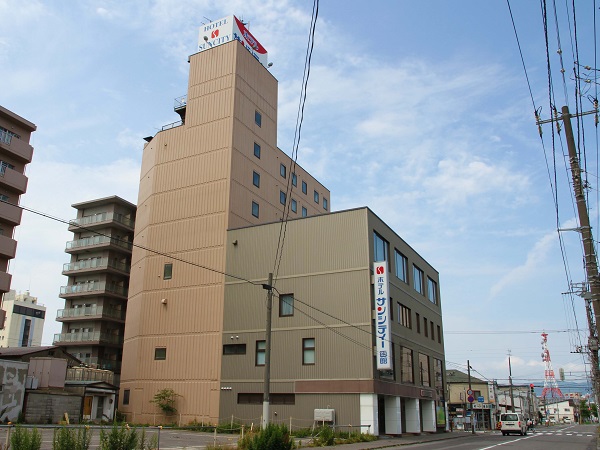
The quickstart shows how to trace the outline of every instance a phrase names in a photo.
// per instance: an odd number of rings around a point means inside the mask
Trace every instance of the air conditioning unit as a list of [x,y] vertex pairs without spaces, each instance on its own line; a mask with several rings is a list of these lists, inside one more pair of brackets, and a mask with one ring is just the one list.
[[315,409],[314,412],[314,421],[319,422],[328,422],[335,423],[335,410],[333,409]]

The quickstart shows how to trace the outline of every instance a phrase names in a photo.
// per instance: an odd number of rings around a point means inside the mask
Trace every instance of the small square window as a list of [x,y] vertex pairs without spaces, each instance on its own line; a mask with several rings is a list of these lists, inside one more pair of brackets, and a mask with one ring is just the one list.
[[307,217],[307,211],[306,207],[302,207],[301,213],[302,215],[302,217]]
[[259,204],[253,201],[252,204],[252,215],[257,218],[259,217]]
[[294,299],[293,294],[282,294],[279,298],[279,316],[281,317],[294,316]]
[[282,162],[280,165],[280,173],[281,177],[286,178],[286,173],[287,167]]
[[125,389],[123,393],[123,405],[129,405],[130,397],[130,389]]
[[297,186],[297,175],[294,173],[292,173],[292,184],[293,186]]
[[280,203],[283,205],[287,204],[286,203],[286,193],[282,191],[280,191]]
[[302,340],[303,358],[303,365],[314,365],[316,360],[315,355],[315,338],[306,338]]
[[304,181],[302,181],[302,192],[305,194],[307,194],[307,183]]
[[163,279],[166,280],[171,279],[172,277],[172,271],[173,267],[172,263],[166,263],[164,264],[164,268]]
[[291,208],[292,212],[296,213],[297,211],[297,201],[294,199],[292,199],[291,202]]
[[156,349],[155,347],[155,352],[154,359],[157,360],[166,360],[166,348],[164,347],[157,347]]
[[256,111],[255,112],[255,123],[260,127],[261,127],[262,121],[262,116],[260,112]]
[[255,141],[254,146],[254,153],[255,157],[259,158],[260,160],[261,154],[261,146],[257,143]]
[[258,341],[256,341],[255,364],[257,366],[264,366],[265,364],[266,346],[266,341],[262,340]]
[[253,172],[253,185],[257,187],[260,187],[260,174],[256,173],[258,172]]
[[319,202],[319,194],[315,189],[314,194],[314,202],[318,204]]
[[327,198],[324,197],[323,200],[323,209],[326,210],[328,209],[328,202]]

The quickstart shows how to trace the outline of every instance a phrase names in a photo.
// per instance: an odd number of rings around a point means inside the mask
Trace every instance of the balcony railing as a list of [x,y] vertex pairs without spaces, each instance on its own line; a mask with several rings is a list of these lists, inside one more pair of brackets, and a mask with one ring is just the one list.
[[93,305],[92,306],[75,308],[61,309],[57,311],[57,320],[68,318],[79,318],[89,316],[98,316],[114,318],[124,320],[125,318],[125,312],[114,308],[104,308],[103,306]]
[[99,214],[78,218],[70,221],[70,225],[82,226],[95,224],[103,222],[112,221],[118,222],[133,229],[134,225],[134,221],[120,213],[108,212]]
[[14,134],[8,131],[9,130],[4,130],[0,129],[0,142],[10,145],[13,135]]
[[66,244],[66,249],[73,249],[77,248],[103,244],[110,244],[121,247],[126,249],[131,250],[132,246],[131,242],[120,239],[107,236],[95,236],[72,241],[68,241]]
[[84,332],[68,333],[54,334],[54,343],[65,343],[88,342],[103,342],[113,344],[123,344],[123,336],[114,335],[97,331],[98,332]]
[[121,361],[112,360],[95,357],[88,358],[79,358],[83,363],[92,367],[105,370],[109,370],[115,372],[120,372],[121,366]]
[[174,99],[174,109],[176,110],[180,108],[186,107],[187,101],[187,95],[183,95]]
[[77,271],[89,269],[96,269],[94,268],[103,269],[112,268],[123,272],[130,273],[130,265],[128,264],[117,262],[112,261],[107,258],[93,258],[91,259],[83,260],[70,263],[65,263],[63,266],[63,272]]
[[86,283],[64,286],[62,286],[60,290],[60,294],[63,295],[87,293],[104,291],[116,294],[122,296],[127,297],[128,289],[122,286],[117,285],[103,281],[95,281]]

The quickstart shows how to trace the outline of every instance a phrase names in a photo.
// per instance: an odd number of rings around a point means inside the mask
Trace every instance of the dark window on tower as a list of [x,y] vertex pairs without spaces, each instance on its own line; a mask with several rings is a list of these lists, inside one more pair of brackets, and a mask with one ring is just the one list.
[[31,319],[25,319],[21,345],[23,347],[27,347],[29,342],[29,338],[31,329]]
[[254,155],[258,158],[260,159],[261,155],[261,146],[257,143],[255,141],[254,146]]
[[257,218],[259,217],[259,204],[253,201],[252,204],[252,215]]
[[155,347],[155,352],[154,359],[157,360],[166,360],[166,348],[164,347],[157,347],[156,349]]
[[262,116],[260,112],[256,111],[255,112],[255,123],[260,127],[261,127],[262,121]]
[[287,171],[287,167],[282,162],[280,165],[280,173],[281,177],[286,178]]
[[253,174],[253,185],[257,187],[260,187],[260,174],[254,171]]
[[129,405],[130,395],[130,389],[125,389],[123,395],[123,405]]
[[163,279],[166,280],[170,279],[172,278],[172,274],[173,264],[171,263],[165,263],[164,268]]
[[302,181],[302,192],[305,194],[307,194],[307,183],[304,181]]

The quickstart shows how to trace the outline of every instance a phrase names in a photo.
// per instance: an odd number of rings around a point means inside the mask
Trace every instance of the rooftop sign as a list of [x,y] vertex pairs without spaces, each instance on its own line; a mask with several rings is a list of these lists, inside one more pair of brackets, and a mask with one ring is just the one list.
[[208,50],[216,46],[224,44],[236,40],[246,48],[263,66],[267,67],[268,63],[268,55],[266,50],[250,32],[246,27],[244,23],[232,15],[219,20],[214,21],[200,27],[198,43],[198,52]]

